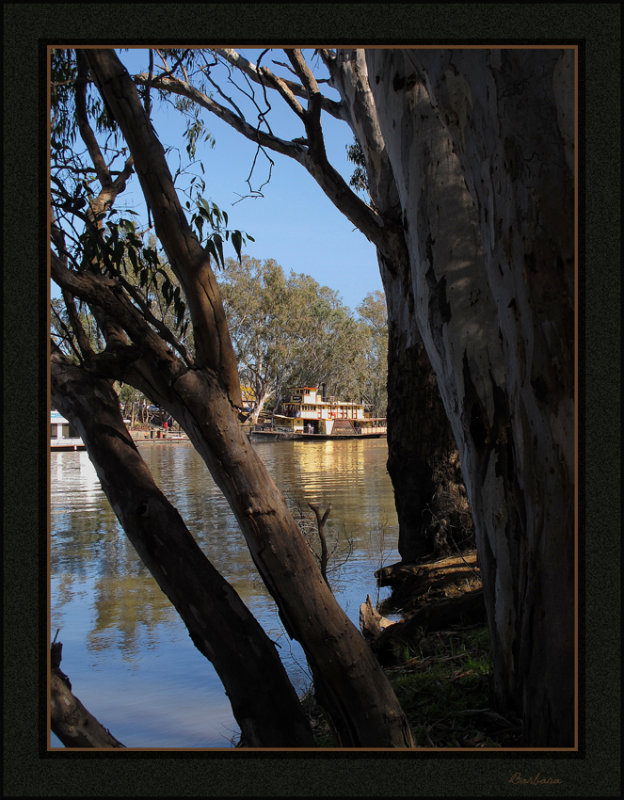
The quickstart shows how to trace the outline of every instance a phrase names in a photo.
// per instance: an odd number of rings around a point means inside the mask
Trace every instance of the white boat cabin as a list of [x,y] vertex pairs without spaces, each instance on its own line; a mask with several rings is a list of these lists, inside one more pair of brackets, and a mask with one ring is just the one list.
[[317,387],[300,386],[289,389],[289,399],[281,403],[279,413],[273,415],[274,423],[293,432],[328,435],[338,435],[342,433],[360,433],[371,428],[371,423],[383,422],[369,419],[365,414],[364,406],[359,403],[340,400],[333,397],[327,397],[324,392]]
[[63,417],[58,411],[52,411],[50,418],[50,447],[54,450],[81,450],[85,449],[85,445],[75,429],[68,420]]

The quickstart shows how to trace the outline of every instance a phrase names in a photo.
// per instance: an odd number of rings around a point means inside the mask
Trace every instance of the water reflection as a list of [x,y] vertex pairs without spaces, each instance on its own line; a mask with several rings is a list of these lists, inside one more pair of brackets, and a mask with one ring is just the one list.
[[[69,451],[51,453],[51,629],[64,644],[63,667],[70,676],[77,695],[127,747],[229,747],[238,732],[222,687],[210,664],[195,649],[182,622],[139,559],[121,529],[102,492],[94,469],[86,453]],[[357,625],[360,602],[377,591],[372,573],[382,564],[396,559],[397,528],[390,481],[386,472],[387,446],[385,440],[336,442],[262,442],[255,445],[295,514],[314,521],[308,502],[333,506],[326,528],[334,565],[328,576],[338,600]],[[188,443],[147,442],[139,447],[158,484],[179,510],[204,552],[236,589],[274,641],[299,692],[309,684],[309,675],[301,649],[285,635],[272,601],[257,573],[234,517],[198,455]],[[350,552],[348,562],[338,566]]]

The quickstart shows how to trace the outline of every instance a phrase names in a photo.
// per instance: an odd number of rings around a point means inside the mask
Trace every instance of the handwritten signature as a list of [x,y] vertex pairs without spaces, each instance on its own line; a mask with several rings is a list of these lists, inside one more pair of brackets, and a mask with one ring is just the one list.
[[536,775],[526,776],[523,775],[519,772],[514,772],[509,779],[509,783],[517,785],[531,785],[535,786],[542,785],[548,785],[563,784],[562,780],[558,778],[550,776],[543,776],[539,771]]

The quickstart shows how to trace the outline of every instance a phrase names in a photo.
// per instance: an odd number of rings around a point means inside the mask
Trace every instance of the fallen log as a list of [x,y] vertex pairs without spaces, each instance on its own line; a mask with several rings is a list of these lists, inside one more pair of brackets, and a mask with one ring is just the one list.
[[395,587],[412,578],[420,578],[424,581],[438,580],[448,577],[452,577],[479,572],[476,550],[459,555],[447,557],[433,561],[425,561],[414,563],[407,563],[401,562],[381,568],[374,572],[379,586],[388,586]]
[[441,630],[457,625],[471,625],[486,622],[485,607],[482,588],[451,599],[434,602],[424,606],[411,616],[386,628],[370,645],[383,666],[390,666],[399,662],[405,647],[415,647],[423,636],[430,631]]
[[118,740],[90,713],[76,696],[71,692],[71,683],[67,677],[60,669],[62,643],[52,643],[52,650],[50,684],[51,728],[54,733],[66,747],[77,748],[124,748],[125,746]]
[[392,594],[382,604],[382,611],[395,610],[407,615],[417,610],[420,606],[429,604],[432,599],[441,599],[481,588],[482,583],[475,551],[463,554],[433,561],[414,563],[400,563],[383,568],[374,572],[379,586],[391,586]]

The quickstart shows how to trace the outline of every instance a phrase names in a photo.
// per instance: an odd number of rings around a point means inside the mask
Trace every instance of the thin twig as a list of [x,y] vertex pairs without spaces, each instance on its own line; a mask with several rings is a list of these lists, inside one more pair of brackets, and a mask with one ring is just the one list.
[[320,562],[321,573],[327,584],[329,586],[327,575],[328,551],[326,539],[324,532],[324,526],[333,506],[330,504],[322,516],[318,506],[309,502],[308,504],[316,516],[318,534],[321,545],[321,564]]

